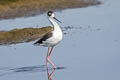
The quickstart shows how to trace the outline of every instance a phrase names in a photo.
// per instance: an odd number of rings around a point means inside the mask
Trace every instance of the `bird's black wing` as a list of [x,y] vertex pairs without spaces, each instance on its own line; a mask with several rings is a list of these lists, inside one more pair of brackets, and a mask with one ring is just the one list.
[[52,32],[49,32],[45,34],[41,39],[34,43],[34,45],[37,44],[42,44],[44,42],[42,41],[46,41],[48,38],[52,37],[53,33],[52,35]]

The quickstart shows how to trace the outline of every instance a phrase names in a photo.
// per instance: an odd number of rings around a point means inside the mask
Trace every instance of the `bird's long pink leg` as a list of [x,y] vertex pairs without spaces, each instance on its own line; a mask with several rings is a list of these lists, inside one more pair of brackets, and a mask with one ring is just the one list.
[[56,66],[52,63],[50,59],[49,60],[52,50],[53,50],[53,46],[48,54],[47,52],[47,61],[52,65],[55,70],[56,68]]
[[51,47],[51,49],[49,53],[49,57],[50,56],[53,49],[53,47]]
[[49,47],[48,49],[46,59],[46,65],[48,69],[48,61],[49,51]]
[[50,73],[49,74],[49,69],[47,67],[47,70],[48,80],[52,80],[51,76],[52,76],[55,70],[55,69]]

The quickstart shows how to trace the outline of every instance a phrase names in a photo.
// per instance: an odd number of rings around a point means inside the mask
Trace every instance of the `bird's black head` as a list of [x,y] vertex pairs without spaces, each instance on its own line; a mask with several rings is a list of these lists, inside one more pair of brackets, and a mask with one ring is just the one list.
[[50,16],[52,16],[53,12],[54,11],[48,11],[47,15]]
[[62,22],[57,19],[57,17],[56,19],[54,14],[53,11],[48,11],[47,15],[51,18],[55,19],[56,20],[61,23]]

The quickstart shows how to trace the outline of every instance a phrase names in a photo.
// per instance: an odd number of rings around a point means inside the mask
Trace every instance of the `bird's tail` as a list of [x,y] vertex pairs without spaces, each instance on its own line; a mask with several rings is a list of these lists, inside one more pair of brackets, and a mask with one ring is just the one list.
[[36,46],[40,45],[40,43],[39,45],[36,41],[33,45]]

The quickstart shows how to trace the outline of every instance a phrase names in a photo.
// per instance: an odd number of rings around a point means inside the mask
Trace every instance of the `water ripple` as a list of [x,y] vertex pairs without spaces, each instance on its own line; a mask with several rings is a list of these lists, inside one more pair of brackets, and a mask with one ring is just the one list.
[[[28,66],[15,68],[0,68],[0,76],[11,75],[11,74],[22,73],[32,73],[39,72],[43,72],[48,71],[46,69],[46,65],[39,65],[35,66]],[[65,67],[57,67],[56,70],[65,69],[67,68]],[[49,70],[53,70],[52,66],[51,68],[50,66]]]

